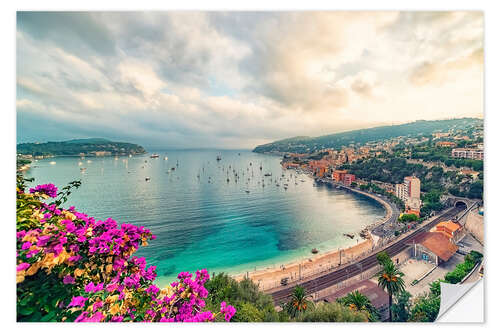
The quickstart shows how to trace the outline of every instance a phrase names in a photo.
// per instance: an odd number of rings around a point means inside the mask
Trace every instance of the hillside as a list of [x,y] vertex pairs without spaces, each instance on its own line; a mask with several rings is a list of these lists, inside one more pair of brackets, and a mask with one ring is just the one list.
[[460,118],[462,119],[439,120],[431,121],[421,120],[400,125],[384,126],[338,133],[316,137],[305,137],[303,136],[285,139],[262,145],[256,147],[253,151],[258,153],[273,152],[282,152],[305,153],[326,148],[331,148],[336,149],[353,144],[358,144],[363,145],[372,141],[380,141],[402,136],[415,137],[424,136],[428,136],[435,132],[445,132],[454,129],[466,129],[482,122],[482,119],[470,118]]
[[88,139],[79,139],[57,142],[35,143],[23,143],[17,145],[17,153],[19,154],[36,156],[59,155],[77,155],[81,154],[90,155],[94,155],[98,152],[105,152],[105,154],[116,155],[142,154],[146,152],[142,146],[133,143],[115,142],[106,139],[98,138],[90,138]]

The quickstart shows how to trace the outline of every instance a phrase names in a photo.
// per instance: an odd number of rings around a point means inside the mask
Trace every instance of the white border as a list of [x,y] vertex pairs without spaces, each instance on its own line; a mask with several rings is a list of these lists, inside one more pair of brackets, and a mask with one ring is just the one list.
[[[145,327],[138,325],[85,325],[66,324],[46,325],[20,325],[15,323],[15,298],[13,269],[14,261],[14,205],[15,137],[15,14],[16,10],[262,10],[420,10],[481,10],[485,12],[485,88],[486,95],[485,104],[486,162],[485,166],[486,220],[486,237],[487,249],[485,257],[498,253],[499,242],[494,241],[500,234],[499,223],[493,223],[499,220],[493,199],[499,185],[496,169],[498,158],[495,152],[500,141],[498,128],[500,108],[498,104],[498,79],[500,58],[497,33],[500,29],[500,18],[494,1],[466,1],[462,0],[448,1],[422,0],[408,2],[383,0],[373,1],[357,1],[329,2],[316,0],[300,1],[273,1],[257,0],[242,2],[226,0],[196,1],[186,0],[170,3],[149,0],[133,1],[116,0],[100,1],[95,0],[79,1],[45,1],[25,0],[1,5],[0,19],[2,38],[1,66],[2,116],[1,126],[3,155],[1,166],[1,206],[3,214],[1,223],[4,227],[2,247],[5,261],[9,263],[2,271],[3,292],[2,305],[2,318],[9,327],[4,326],[5,330],[37,331],[98,330],[118,330],[122,331],[153,330],[175,330],[246,331],[250,332],[256,329],[296,331],[310,330],[321,331],[344,330],[370,330],[370,332],[385,332],[389,329],[411,331],[446,329],[460,332],[488,328],[495,324],[494,304],[485,305],[485,315],[486,325],[429,324],[424,327],[419,324],[388,325],[384,324],[317,324],[313,325],[301,324],[281,324],[212,325],[149,325]],[[488,284],[488,280],[495,281],[494,276],[498,276],[498,266],[486,266],[485,300],[489,301],[499,294],[497,283]]]

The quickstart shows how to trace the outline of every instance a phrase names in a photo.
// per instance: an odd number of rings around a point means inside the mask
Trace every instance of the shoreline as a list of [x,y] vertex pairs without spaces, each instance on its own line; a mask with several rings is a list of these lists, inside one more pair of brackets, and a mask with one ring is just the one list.
[[382,220],[373,222],[365,228],[369,231],[367,239],[352,246],[345,248],[327,251],[321,254],[313,254],[309,257],[294,260],[281,265],[277,268],[273,267],[229,275],[239,282],[246,277],[259,285],[259,289],[265,291],[276,288],[281,286],[282,279],[288,279],[288,283],[292,283],[322,272],[325,272],[357,259],[373,249],[377,245],[378,237],[370,232],[376,227],[388,221],[393,214],[392,207],[384,200],[376,195],[359,190],[328,182],[323,182],[332,186],[337,185],[343,189],[349,191],[368,197],[376,201],[384,207],[386,214]]

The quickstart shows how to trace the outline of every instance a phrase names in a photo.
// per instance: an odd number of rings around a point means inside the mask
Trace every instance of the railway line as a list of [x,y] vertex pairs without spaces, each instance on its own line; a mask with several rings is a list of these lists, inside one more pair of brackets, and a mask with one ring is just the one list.
[[[308,294],[314,293],[341,282],[349,278],[354,275],[378,265],[376,255],[382,251],[386,251],[391,257],[403,251],[414,238],[418,235],[429,230],[438,223],[445,220],[449,220],[466,208],[464,207],[455,207],[450,210],[442,214],[432,222],[419,229],[385,248],[378,251],[358,261],[352,263],[344,267],[339,268],[334,271],[326,273],[315,278],[298,283],[305,288]],[[292,286],[269,293],[271,294],[276,305],[286,302],[297,283]]]

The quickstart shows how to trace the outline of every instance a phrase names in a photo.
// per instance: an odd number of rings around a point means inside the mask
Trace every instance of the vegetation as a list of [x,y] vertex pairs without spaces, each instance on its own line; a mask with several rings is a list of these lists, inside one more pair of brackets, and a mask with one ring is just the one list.
[[386,256],[380,255],[381,260],[379,260],[379,255],[377,255],[377,259],[378,259],[382,266],[382,270],[377,274],[378,278],[378,285],[388,292],[389,296],[389,320],[392,321],[392,299],[395,294],[402,292],[405,288],[405,284],[402,278],[404,275],[394,264],[391,260],[383,259]]
[[413,214],[402,214],[398,219],[398,221],[406,223],[408,222],[412,222],[418,220],[418,216],[417,215],[412,213]]
[[476,251],[471,251],[471,253],[465,256],[464,262],[457,265],[453,271],[447,273],[445,277],[445,281],[449,283],[455,284],[461,282],[465,277],[474,267],[477,263],[481,261],[482,257],[482,254]]
[[85,154],[93,154],[97,151],[104,151],[108,152],[112,155],[118,155],[141,154],[146,152],[144,148],[136,144],[120,142],[115,142],[104,139],[95,138],[91,139],[82,139],[57,142],[37,143],[22,143],[17,145],[17,153],[22,154],[36,156],[74,155]]
[[261,153],[268,152],[282,152],[305,153],[328,148],[336,149],[353,144],[365,144],[369,142],[391,139],[402,136],[406,136],[419,137],[429,135],[437,131],[441,132],[450,130],[452,128],[463,128],[470,127],[470,125],[480,123],[481,119],[469,118],[429,121],[423,120],[400,125],[388,126],[383,126],[359,130],[350,131],[312,138],[310,137],[298,137],[281,140],[258,146],[252,151]]
[[378,310],[374,307],[369,299],[363,294],[356,290],[356,291],[348,293],[345,297],[337,299],[337,302],[346,306],[353,310],[358,311],[365,311],[369,313],[369,321],[379,321],[379,315]]
[[[61,192],[52,184],[39,185],[26,192],[28,180],[17,174],[16,227],[17,249],[16,253],[17,321],[37,322],[42,321],[90,321],[94,322],[111,321],[214,321],[219,315],[229,322],[237,310],[223,302],[213,311],[206,311],[204,299],[209,295],[204,285],[209,278],[206,270],[198,270],[195,276],[187,272],[180,272],[177,280],[161,291],[154,283],[156,277],[155,266],[147,267],[145,259],[133,256],[137,249],[155,238],[148,229],[127,224],[118,225],[113,219],[97,220],[71,207],[67,209],[61,207],[72,189],[80,186],[78,181],[71,183]],[[56,200],[49,204],[45,200]]]
[[404,322],[408,321],[411,309],[411,304],[410,302],[411,294],[405,290],[395,294],[395,302],[392,306],[391,310],[393,318],[393,321],[398,322]]
[[309,300],[310,296],[308,296],[304,287],[300,286],[295,286],[294,290],[288,303],[285,305],[284,310],[288,313],[291,318],[296,318],[302,313],[306,312],[308,308],[311,308],[314,304]]
[[219,273],[211,278],[205,285],[208,292],[206,309],[217,311],[218,307],[221,302],[226,302],[234,305],[237,311],[231,321],[242,322],[268,322],[283,321],[275,309],[272,297],[260,291],[257,284],[246,278],[239,282],[224,273]]
[[370,314],[364,310],[360,311],[353,311],[348,307],[339,303],[335,302],[336,303],[322,303],[318,305],[313,309],[309,311],[302,313],[297,319],[297,321],[304,322],[369,322]]

